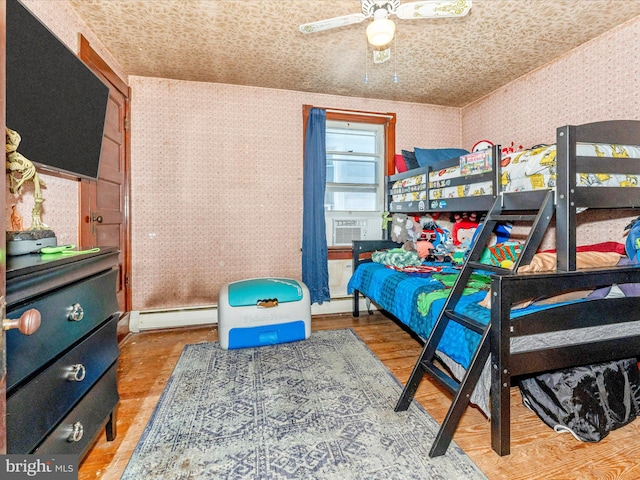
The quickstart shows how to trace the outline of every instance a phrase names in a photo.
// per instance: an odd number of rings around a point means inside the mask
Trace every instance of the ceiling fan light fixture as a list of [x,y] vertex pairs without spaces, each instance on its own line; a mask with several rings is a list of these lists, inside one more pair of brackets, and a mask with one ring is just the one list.
[[389,44],[393,40],[395,32],[395,23],[391,20],[385,17],[380,18],[375,18],[368,26],[366,30],[367,37],[370,44],[375,47],[381,47]]

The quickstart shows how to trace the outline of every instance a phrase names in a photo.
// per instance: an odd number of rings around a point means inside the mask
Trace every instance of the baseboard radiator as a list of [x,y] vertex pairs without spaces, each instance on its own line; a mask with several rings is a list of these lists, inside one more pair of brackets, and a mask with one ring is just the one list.
[[[189,308],[181,308],[161,310],[131,311],[129,327],[130,331],[135,333],[148,330],[213,325],[217,324],[218,320],[217,305]],[[311,310],[312,315],[326,315],[352,312],[352,297],[333,299],[329,302],[325,302],[321,305],[313,304]],[[375,309],[375,304],[367,305],[367,300],[360,298],[360,312],[366,312],[367,308]]]

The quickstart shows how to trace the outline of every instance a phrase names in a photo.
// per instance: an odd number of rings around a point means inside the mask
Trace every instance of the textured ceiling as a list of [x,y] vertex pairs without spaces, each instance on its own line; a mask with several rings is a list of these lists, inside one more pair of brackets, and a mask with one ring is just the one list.
[[[389,62],[374,65],[367,49],[365,30],[368,20],[362,23],[304,35],[297,30],[301,24],[362,11],[360,0],[69,0],[72,6],[128,73],[133,75],[263,87],[461,107],[640,14],[640,0],[475,0],[468,16],[460,18],[402,20],[396,19],[396,43]],[[392,82],[396,70],[400,81]],[[366,70],[370,82],[363,83]]]

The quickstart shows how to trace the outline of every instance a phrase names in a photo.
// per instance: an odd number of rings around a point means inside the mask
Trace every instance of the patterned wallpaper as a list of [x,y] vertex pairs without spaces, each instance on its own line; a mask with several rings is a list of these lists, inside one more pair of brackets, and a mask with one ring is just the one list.
[[216,303],[219,289],[225,282],[260,276],[301,277],[302,171],[302,104],[337,108],[397,112],[398,148],[458,146],[459,142],[459,109],[295,92],[282,90],[169,80],[134,76],[129,79],[132,90],[132,197],[133,309],[151,309]]
[[510,145],[512,141],[517,145],[530,146],[541,143],[555,142],[556,128],[564,125],[616,119],[640,119],[640,17],[600,37],[579,47],[567,55],[495,91],[480,101],[461,108],[463,145],[473,145],[477,140],[487,139],[503,145]]
[[[397,149],[416,147],[470,147],[479,139],[527,145],[552,141],[557,125],[615,118],[639,118],[640,20],[633,21],[583,46],[567,56],[509,84],[476,103],[462,109],[339,96],[132,76],[132,206],[133,310],[147,310],[215,304],[220,286],[226,281],[265,275],[300,276],[302,157],[302,104],[308,104],[336,108],[397,112]],[[77,182],[44,174],[46,184],[43,220],[58,232],[59,243],[74,243],[77,238]],[[119,74],[119,68],[82,23],[60,2],[24,1],[75,51],[77,31],[82,31]],[[586,229],[588,241],[598,241],[610,229],[612,212],[604,212]],[[21,199],[7,198],[7,219],[13,202],[28,223],[33,200],[28,189]]]
[[[502,145],[522,145],[526,148],[541,143],[555,143],[556,128],[565,125],[617,119],[631,119],[640,120],[640,18],[636,18],[598,38],[581,46],[562,58],[497,90],[480,101],[465,107],[461,111],[462,125],[462,145],[468,148],[478,140],[486,139]],[[579,216],[578,240],[582,245],[613,239],[610,232],[616,232],[616,240],[624,242],[622,232],[629,219],[631,212],[587,211]],[[552,246],[552,229],[545,238],[544,247]]]

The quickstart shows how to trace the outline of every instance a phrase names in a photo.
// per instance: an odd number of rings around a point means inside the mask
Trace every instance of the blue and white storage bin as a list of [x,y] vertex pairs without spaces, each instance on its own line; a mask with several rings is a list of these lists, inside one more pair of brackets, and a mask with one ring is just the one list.
[[218,319],[219,341],[222,349],[232,349],[276,344],[308,339],[311,331],[311,309],[308,288],[303,283],[293,279],[268,277],[242,280],[225,284],[220,291],[218,307]]

